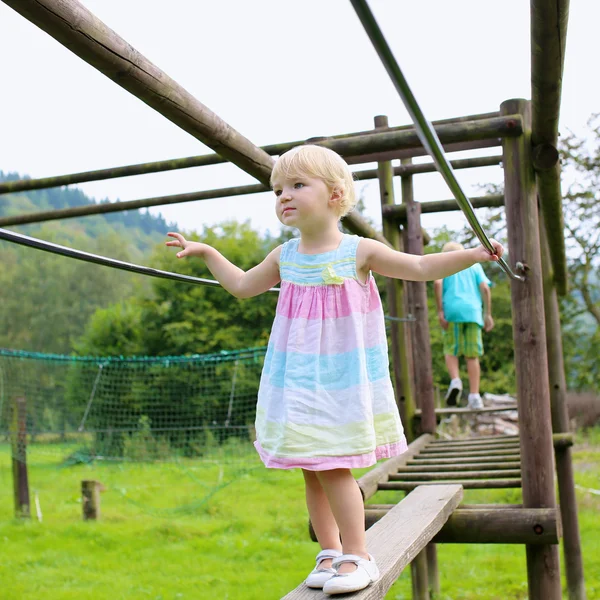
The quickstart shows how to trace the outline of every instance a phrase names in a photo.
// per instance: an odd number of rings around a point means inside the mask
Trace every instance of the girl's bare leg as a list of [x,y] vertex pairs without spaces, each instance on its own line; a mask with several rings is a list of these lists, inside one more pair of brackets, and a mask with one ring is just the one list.
[[[342,546],[340,540],[340,532],[329,503],[328,499],[316,473],[313,471],[302,470],[305,479],[306,501],[310,519],[318,541],[322,549],[329,549],[342,550]],[[332,559],[327,559],[320,563],[320,568],[331,568]]]
[[[342,537],[342,549],[344,554],[353,554],[368,559],[365,535],[364,506],[361,492],[354,477],[349,469],[335,469],[335,470],[315,472],[329,502],[330,509],[334,517]],[[349,563],[345,563],[340,566],[339,573],[351,572],[356,569],[356,565]]]

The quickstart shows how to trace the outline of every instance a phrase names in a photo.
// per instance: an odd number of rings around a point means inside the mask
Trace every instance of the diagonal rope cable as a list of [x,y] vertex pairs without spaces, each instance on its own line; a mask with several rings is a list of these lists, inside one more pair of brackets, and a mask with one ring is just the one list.
[[[427,120],[421,110],[366,0],[350,0],[353,7],[381,60],[413,121],[418,135],[423,145],[432,158],[438,170],[446,182],[473,230],[482,244],[491,254],[495,253],[494,248],[478,220],[475,214],[470,201],[462,189],[446,156],[440,141],[433,127]],[[498,264],[510,278],[520,281],[525,281],[524,277],[514,273],[504,259],[500,257]]]
[[[70,248],[0,228],[0,239],[33,248],[75,259],[149,276],[182,282],[215,287],[222,287],[217,281],[189,276],[138,265]],[[268,291],[278,292],[279,288],[272,288]]]

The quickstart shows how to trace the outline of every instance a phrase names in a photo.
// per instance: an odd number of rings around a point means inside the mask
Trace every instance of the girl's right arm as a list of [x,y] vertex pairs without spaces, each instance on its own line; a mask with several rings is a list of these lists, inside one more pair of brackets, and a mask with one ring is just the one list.
[[279,258],[282,246],[276,248],[259,264],[246,272],[232,263],[213,247],[199,242],[188,241],[179,233],[170,232],[166,235],[176,239],[166,242],[167,246],[181,247],[183,249],[175,255],[179,258],[190,256],[197,256],[203,259],[212,274],[227,291],[237,298],[248,298],[264,293],[280,281],[279,264]]

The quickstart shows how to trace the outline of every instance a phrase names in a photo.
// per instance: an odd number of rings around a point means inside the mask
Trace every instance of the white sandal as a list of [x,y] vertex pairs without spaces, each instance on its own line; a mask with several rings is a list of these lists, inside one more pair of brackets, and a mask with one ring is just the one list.
[[[369,554],[369,560],[365,559],[357,555],[345,554],[333,560],[333,568],[336,569],[335,575],[326,581],[323,587],[323,592],[327,594],[339,594],[353,592],[361,590],[379,579],[380,575],[379,570],[373,557]],[[339,566],[344,563],[354,563],[357,567],[355,571],[348,573],[341,573],[337,572]]]
[[305,581],[305,583],[309,588],[322,589],[324,585],[329,579],[335,575],[336,571],[332,567],[323,569],[319,567],[321,562],[327,559],[336,559],[342,556],[342,552],[332,549],[325,549],[320,551],[316,557],[316,565],[312,572],[308,576]]

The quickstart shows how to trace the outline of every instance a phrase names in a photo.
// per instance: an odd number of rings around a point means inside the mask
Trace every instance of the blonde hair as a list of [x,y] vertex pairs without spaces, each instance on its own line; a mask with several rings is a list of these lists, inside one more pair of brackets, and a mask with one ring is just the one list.
[[462,250],[464,249],[463,245],[457,242],[449,242],[444,245],[441,252],[446,252]]
[[315,178],[323,181],[332,192],[336,187],[340,192],[341,196],[337,206],[338,217],[343,217],[353,210],[357,203],[357,199],[355,194],[353,176],[348,165],[340,155],[333,151],[322,146],[310,145],[303,145],[294,148],[283,154],[276,162],[271,175],[271,186],[278,180],[287,180],[305,177]]

